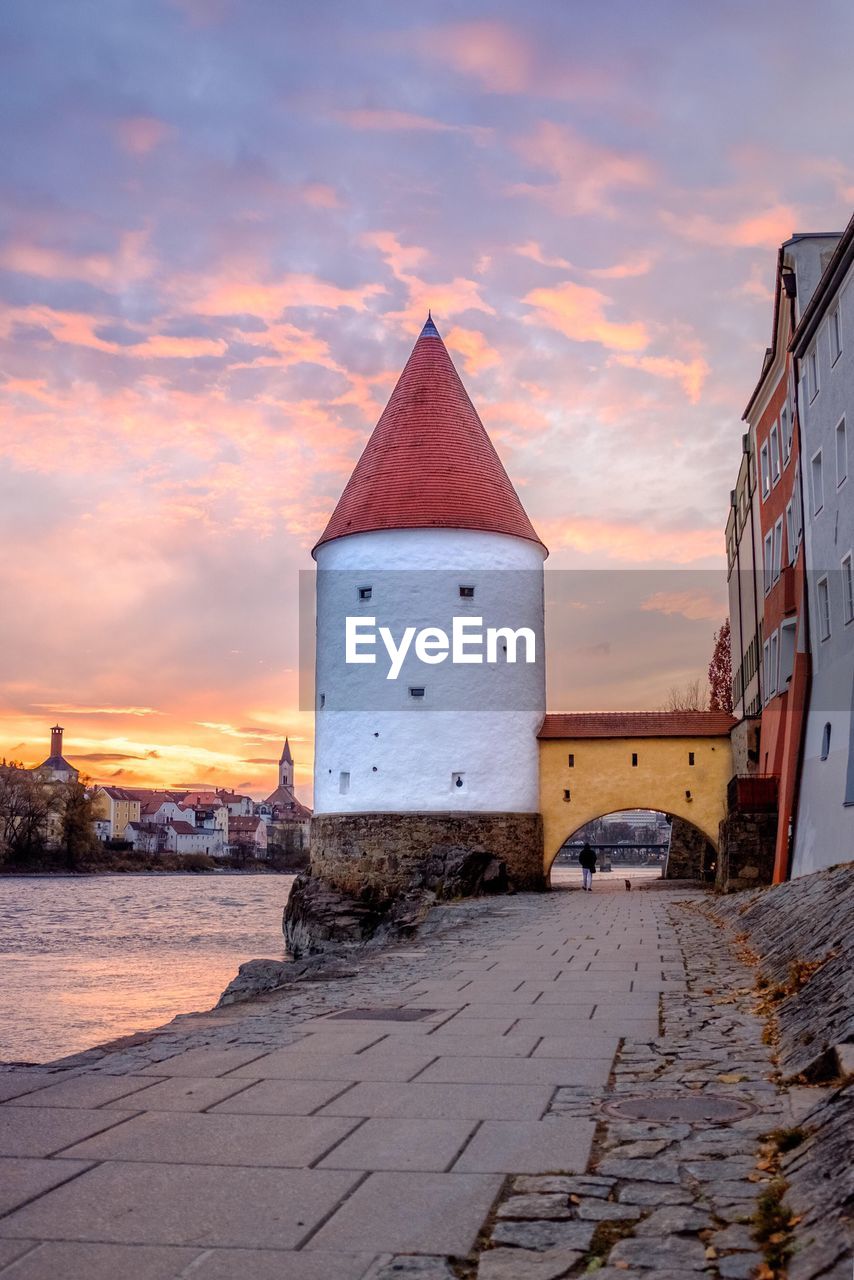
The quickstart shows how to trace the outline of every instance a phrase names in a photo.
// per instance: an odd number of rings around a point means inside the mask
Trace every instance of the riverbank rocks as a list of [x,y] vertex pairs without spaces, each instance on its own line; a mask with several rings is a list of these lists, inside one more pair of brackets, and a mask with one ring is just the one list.
[[330,958],[317,956],[302,961],[271,959],[255,959],[241,965],[237,975],[229,984],[221,996],[216,1007],[221,1008],[299,982],[319,982],[355,976],[356,970],[339,961]]

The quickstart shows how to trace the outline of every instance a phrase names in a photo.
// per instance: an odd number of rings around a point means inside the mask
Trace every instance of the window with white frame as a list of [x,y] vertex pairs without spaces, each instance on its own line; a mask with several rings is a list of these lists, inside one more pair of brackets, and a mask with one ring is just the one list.
[[846,421],[844,416],[837,425],[835,434],[836,454],[837,487],[841,486],[847,476],[847,468],[848,458]]
[[823,507],[823,474],[822,451],[818,450],[811,460],[812,515],[817,515]]
[[770,591],[773,579],[772,577],[773,565],[773,533],[769,532],[764,538],[763,547],[763,571],[764,591],[766,595]]
[[775,524],[773,532],[773,575],[772,579],[775,583],[780,577],[782,564],[782,538],[783,520],[781,516]]
[[778,645],[778,634],[775,630],[766,645],[767,650],[766,671],[766,698],[770,699],[777,691]]
[[779,436],[779,429],[776,422],[771,428],[769,439],[770,453],[770,460],[772,484],[776,484],[779,481],[781,472],[780,459]]
[[770,479],[769,452],[767,441],[761,447],[760,453],[761,475],[762,494],[764,498],[770,491],[771,484]]
[[817,582],[817,616],[820,640],[824,641],[830,638],[831,630],[829,586],[828,578],[824,577]]
[[844,624],[854,621],[854,563],[852,559],[852,553],[849,552],[842,560],[841,564],[842,574],[843,612]]
[[840,315],[840,310],[838,306],[831,314],[829,318],[829,340],[831,364],[835,364],[841,353],[842,345]]
[[795,547],[799,546],[803,529],[803,515],[801,485],[800,462],[798,462],[795,470],[793,488],[793,517],[795,537]]
[[768,693],[769,673],[769,658],[770,644],[767,640],[763,646],[763,670],[764,698],[767,703],[769,695]]
[[808,385],[809,397],[810,401],[814,400],[819,391],[819,380],[817,350],[814,348],[809,354],[807,359],[809,384]]
[[788,400],[781,409],[780,424],[782,442],[785,461],[788,462],[791,454],[792,438],[792,417]]
[[786,535],[787,543],[788,563],[790,564],[794,562],[796,546],[795,537],[794,517],[793,500],[790,500],[786,507],[785,513]]
[[779,687],[782,691],[793,674],[797,623],[796,618],[783,623],[780,628],[779,653]]

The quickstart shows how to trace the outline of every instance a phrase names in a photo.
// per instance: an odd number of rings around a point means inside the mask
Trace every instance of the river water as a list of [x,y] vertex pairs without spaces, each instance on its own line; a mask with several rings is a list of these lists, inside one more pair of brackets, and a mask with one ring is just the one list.
[[46,1062],[131,1032],[155,1028],[180,1013],[211,1008],[245,959],[283,956],[282,911],[294,877],[273,875],[168,875],[0,877],[0,1061]]

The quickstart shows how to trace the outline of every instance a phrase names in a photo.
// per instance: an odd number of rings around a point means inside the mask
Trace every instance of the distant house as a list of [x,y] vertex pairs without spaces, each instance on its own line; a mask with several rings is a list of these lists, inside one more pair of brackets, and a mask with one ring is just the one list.
[[202,854],[214,857],[222,856],[225,850],[221,830],[198,828],[190,822],[183,820],[170,820],[165,825],[165,849],[170,852],[182,855],[191,854]]
[[228,838],[229,847],[232,854],[246,854],[259,858],[267,857],[268,833],[267,824],[258,816],[238,816],[229,817]]
[[139,799],[123,788],[111,786],[99,786],[94,789],[92,800],[92,809],[96,822],[96,830],[101,840],[114,839],[124,839],[128,823],[141,821],[141,808]]
[[246,816],[251,818],[255,813],[256,805],[250,796],[244,795],[223,789],[218,789],[216,794],[220,801],[227,809],[230,817]]

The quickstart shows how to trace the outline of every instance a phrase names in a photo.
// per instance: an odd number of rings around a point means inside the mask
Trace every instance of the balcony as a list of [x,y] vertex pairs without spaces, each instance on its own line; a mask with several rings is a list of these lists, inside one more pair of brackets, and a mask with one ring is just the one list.
[[778,779],[776,775],[751,774],[732,777],[728,783],[727,792],[728,811],[757,812],[773,812],[777,810],[778,794]]

